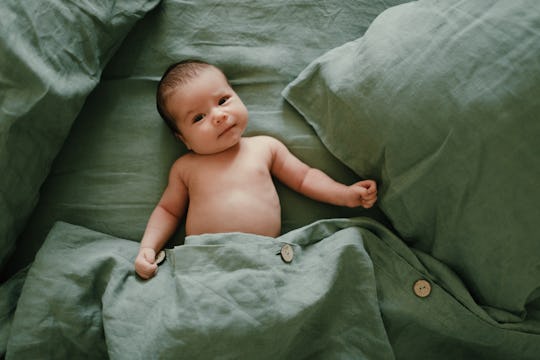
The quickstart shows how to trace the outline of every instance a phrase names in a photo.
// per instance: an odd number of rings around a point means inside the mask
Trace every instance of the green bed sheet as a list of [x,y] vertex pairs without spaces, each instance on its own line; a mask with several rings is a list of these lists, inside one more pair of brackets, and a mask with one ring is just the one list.
[[[7,349],[7,359],[63,358],[114,359],[367,359],[536,359],[540,350],[539,324],[529,323],[499,325],[476,305],[454,273],[428,255],[412,251],[385,227],[367,218],[323,220],[274,238],[238,233],[204,235],[187,237],[185,245],[166,250],[167,256],[154,279],[141,281],[134,272],[133,263],[139,244],[65,223],[57,223],[49,235],[28,274],[16,312]],[[426,297],[418,297],[412,288],[418,279],[428,280],[432,292]],[[284,243],[293,247],[293,262],[285,263],[279,254]]]
[[[160,77],[169,64],[187,58],[199,58],[220,66],[227,74],[234,88],[242,98],[251,114],[246,135],[266,134],[278,137],[299,157],[313,166],[323,169],[337,179],[347,183],[357,181],[358,177],[329,153],[303,118],[288,105],[281,95],[281,90],[313,59],[337,45],[362,35],[374,18],[386,8],[404,0],[382,1],[352,1],[332,0],[321,4],[309,0],[251,1],[239,0],[220,2],[214,0],[194,1],[167,1],[162,2],[135,25],[105,69],[98,85],[88,97],[58,155],[40,192],[40,199],[17,241],[15,251],[8,266],[10,274],[30,263],[55,221],[65,221],[136,241],[140,240],[149,216],[164,188],[170,166],[186,149],[168,130],[155,109],[155,90]],[[282,223],[285,232],[321,218],[355,216],[366,214],[362,209],[351,210],[316,203],[278,185],[283,212]],[[172,242],[182,243],[182,228]]]

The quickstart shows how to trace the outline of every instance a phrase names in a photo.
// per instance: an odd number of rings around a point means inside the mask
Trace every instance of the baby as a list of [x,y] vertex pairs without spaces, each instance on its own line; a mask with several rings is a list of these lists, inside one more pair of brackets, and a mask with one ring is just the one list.
[[177,160],[172,166],[166,189],[149,219],[135,263],[135,271],[143,279],[151,278],[157,272],[156,254],[176,230],[179,221],[186,213],[186,235],[209,233],[240,232],[276,237],[281,233],[281,213],[280,204],[272,176],[296,191],[316,200],[336,205],[352,207],[362,206],[366,208],[372,207],[378,197],[376,183],[371,180],[361,181],[349,186],[336,182],[321,171],[310,167],[291,154],[283,143],[269,136],[242,137],[248,122],[248,110],[232,88],[223,72],[210,64],[199,61],[184,61],[173,65],[165,72],[159,84],[157,94],[157,105],[159,113],[174,133],[191,151]]

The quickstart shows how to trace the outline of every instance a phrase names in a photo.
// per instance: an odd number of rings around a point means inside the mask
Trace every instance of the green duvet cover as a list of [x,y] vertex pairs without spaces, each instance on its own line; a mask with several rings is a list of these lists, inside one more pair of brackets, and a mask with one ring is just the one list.
[[[194,236],[186,238],[185,245],[169,249],[156,277],[144,282],[134,274],[133,263],[139,244],[60,222],[53,228],[28,274],[14,319],[12,333],[25,336],[14,336],[8,345],[7,356],[14,359],[52,358],[173,359],[393,359],[396,352],[398,358],[449,359],[465,358],[510,359],[517,353],[520,358],[534,359],[540,351],[540,336],[528,332],[537,328],[533,322],[502,325],[495,322],[470,297],[466,289],[453,272],[427,255],[412,251],[382,225],[366,218],[321,221],[274,238],[237,233]],[[419,279],[430,283],[431,290],[425,298],[416,294],[414,285]],[[284,262],[279,252],[285,243],[293,246],[292,262]]]

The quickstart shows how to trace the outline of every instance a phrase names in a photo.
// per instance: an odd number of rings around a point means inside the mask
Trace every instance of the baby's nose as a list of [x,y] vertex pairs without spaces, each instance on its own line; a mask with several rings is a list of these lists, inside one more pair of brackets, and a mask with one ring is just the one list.
[[227,114],[224,112],[220,110],[216,110],[214,114],[213,119],[216,124],[219,124],[227,120]]

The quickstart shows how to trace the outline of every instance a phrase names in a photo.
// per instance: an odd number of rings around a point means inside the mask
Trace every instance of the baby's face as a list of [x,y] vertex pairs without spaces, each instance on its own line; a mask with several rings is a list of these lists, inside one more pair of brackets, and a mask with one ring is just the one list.
[[166,105],[168,111],[173,117],[180,132],[179,137],[189,149],[200,154],[211,154],[221,152],[237,144],[247,126],[248,118],[248,111],[241,100],[229,85],[224,75],[217,69],[210,67],[201,71],[199,75],[174,91],[167,101]]

